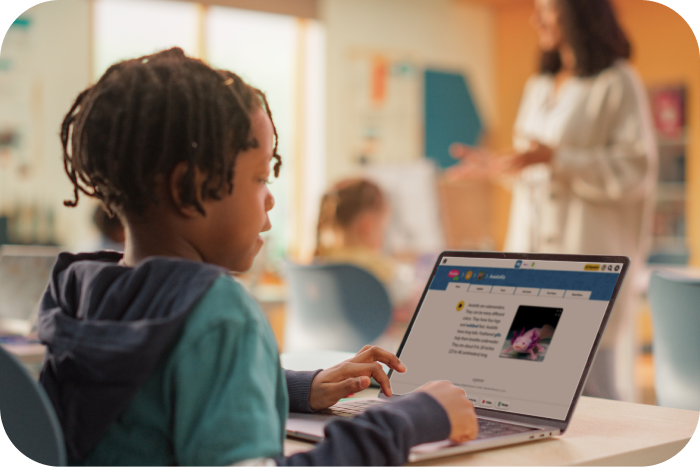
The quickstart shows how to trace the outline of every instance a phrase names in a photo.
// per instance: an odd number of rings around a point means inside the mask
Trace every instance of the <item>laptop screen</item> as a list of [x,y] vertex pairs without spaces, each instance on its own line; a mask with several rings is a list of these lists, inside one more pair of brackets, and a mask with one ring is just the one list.
[[432,380],[447,380],[464,389],[475,407],[559,420],[566,418],[595,340],[624,264],[480,258],[443,256],[440,260],[408,334],[405,338],[399,356],[408,369],[404,374],[394,372],[390,380],[395,394],[405,394]]

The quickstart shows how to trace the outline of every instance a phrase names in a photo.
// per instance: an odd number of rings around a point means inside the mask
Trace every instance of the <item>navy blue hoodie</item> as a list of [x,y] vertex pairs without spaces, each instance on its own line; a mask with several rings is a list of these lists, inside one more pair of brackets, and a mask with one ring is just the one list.
[[[81,461],[105,434],[111,423],[124,413],[136,392],[144,385],[177,342],[183,326],[198,300],[206,293],[217,278],[228,272],[222,268],[205,263],[162,257],[149,258],[134,268],[120,267],[121,253],[100,252],[77,254],[61,253],[54,268],[48,288],[42,300],[38,320],[39,337],[47,346],[47,354],[40,380],[53,404],[63,430],[69,461]],[[340,420],[326,426],[326,441],[310,452],[275,459],[278,463],[300,465],[363,464],[375,465],[404,463],[412,445],[443,439],[449,435],[451,425],[443,408],[429,395],[422,393],[408,396],[402,400],[368,412],[353,420]],[[294,411],[311,411],[308,402],[311,382],[317,372],[287,372],[287,385],[290,397],[290,409]]]

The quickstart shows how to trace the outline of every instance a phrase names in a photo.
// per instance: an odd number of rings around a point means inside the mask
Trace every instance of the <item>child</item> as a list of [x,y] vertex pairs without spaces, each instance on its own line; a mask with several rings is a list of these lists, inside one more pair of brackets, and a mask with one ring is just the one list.
[[319,213],[316,256],[317,261],[354,264],[370,272],[385,285],[395,309],[395,317],[400,321],[409,320],[418,302],[413,289],[413,272],[409,265],[396,262],[382,252],[390,211],[388,201],[377,184],[362,178],[342,180],[334,185],[322,198]]
[[213,70],[200,61],[186,57],[179,48],[113,65],[97,83],[80,94],[65,118],[61,133],[66,171],[74,186],[74,200],[65,203],[75,207],[80,193],[97,198],[118,215],[126,229],[125,253],[60,254],[39,315],[39,335],[48,348],[40,379],[55,408],[62,427],[71,464],[190,465],[219,465],[272,459],[281,464],[404,463],[411,445],[446,438],[465,440],[476,436],[474,412],[463,391],[445,382],[431,382],[412,394],[352,419],[328,424],[326,440],[311,451],[284,458],[282,451],[287,410],[312,411],[328,407],[346,394],[366,388],[372,375],[390,395],[388,380],[376,362],[384,362],[397,371],[406,371],[395,356],[376,348],[366,348],[351,360],[325,371],[294,373],[281,370],[274,336],[255,302],[228,273],[248,269],[263,242],[258,234],[271,228],[267,213],[275,203],[267,187],[272,160],[276,176],[282,162],[276,151],[276,133],[265,96],[232,73]]

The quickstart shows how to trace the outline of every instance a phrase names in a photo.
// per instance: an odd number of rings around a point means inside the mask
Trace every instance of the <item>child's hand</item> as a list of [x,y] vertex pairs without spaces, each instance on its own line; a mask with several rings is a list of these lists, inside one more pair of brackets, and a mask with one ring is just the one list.
[[370,384],[370,376],[374,378],[380,385],[385,395],[391,396],[392,392],[388,378],[379,362],[384,363],[392,369],[401,373],[406,371],[405,367],[394,354],[380,348],[367,345],[357,355],[350,359],[323,371],[316,375],[311,385],[309,403],[313,410],[320,410],[331,406],[347,395],[366,389]]
[[447,381],[432,381],[415,390],[425,392],[433,397],[440,403],[447,413],[451,424],[451,429],[450,440],[457,443],[463,443],[470,440],[475,439],[478,433],[478,424],[473,404],[468,400],[464,390],[455,386],[451,383]]

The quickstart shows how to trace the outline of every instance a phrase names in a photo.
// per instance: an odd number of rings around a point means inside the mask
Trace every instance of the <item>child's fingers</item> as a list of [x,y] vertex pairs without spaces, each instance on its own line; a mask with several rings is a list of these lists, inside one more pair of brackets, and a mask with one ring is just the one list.
[[361,376],[369,376],[374,378],[380,386],[385,395],[390,396],[392,395],[389,379],[381,365],[377,362],[367,363],[358,363],[346,362],[335,369],[334,369],[330,379],[335,382],[339,382]]
[[329,383],[329,393],[334,401],[336,402],[347,395],[359,392],[369,387],[371,381],[369,377],[365,376],[354,378],[350,378],[337,383]]
[[355,357],[350,360],[350,362],[357,363],[380,362],[401,373],[406,371],[406,367],[401,362],[397,356],[390,352],[375,346],[365,346]]

